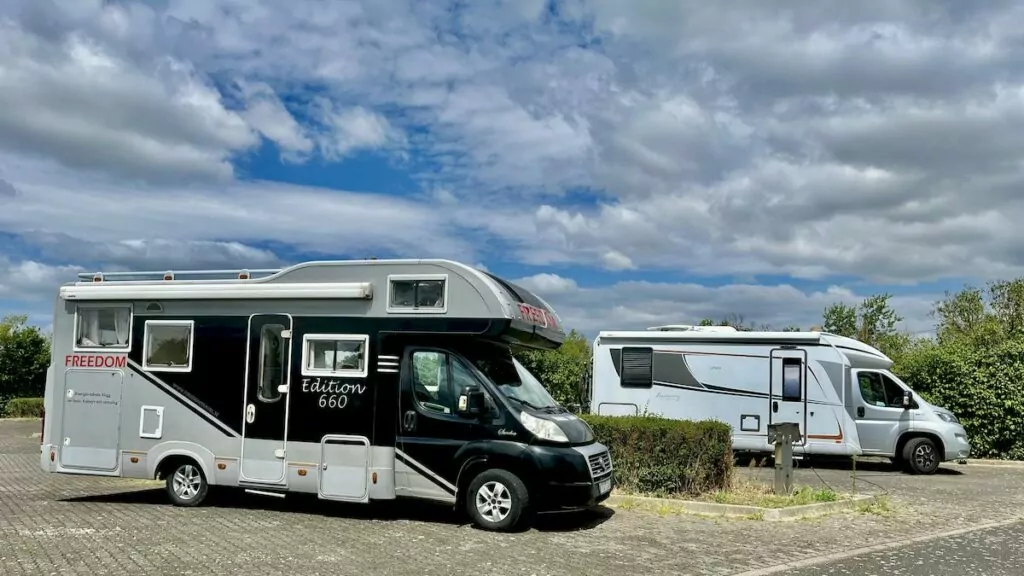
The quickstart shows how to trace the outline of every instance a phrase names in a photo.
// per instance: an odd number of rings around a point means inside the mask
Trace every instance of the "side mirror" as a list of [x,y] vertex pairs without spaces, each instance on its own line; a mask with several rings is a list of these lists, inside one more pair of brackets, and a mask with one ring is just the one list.
[[458,414],[466,416],[477,417],[485,413],[486,409],[484,392],[474,387],[466,387],[461,391],[458,401]]
[[913,404],[913,398],[912,394],[909,390],[905,390],[904,392],[902,404],[904,409],[906,410],[911,408]]

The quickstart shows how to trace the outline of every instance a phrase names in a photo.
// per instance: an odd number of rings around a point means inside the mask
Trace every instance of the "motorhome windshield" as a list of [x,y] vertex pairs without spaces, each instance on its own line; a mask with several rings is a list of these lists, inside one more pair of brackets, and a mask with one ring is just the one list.
[[495,384],[504,395],[514,401],[531,408],[548,411],[554,409],[560,411],[564,410],[553,398],[538,379],[507,351],[500,353],[497,349],[485,354],[478,352],[469,356],[474,365]]

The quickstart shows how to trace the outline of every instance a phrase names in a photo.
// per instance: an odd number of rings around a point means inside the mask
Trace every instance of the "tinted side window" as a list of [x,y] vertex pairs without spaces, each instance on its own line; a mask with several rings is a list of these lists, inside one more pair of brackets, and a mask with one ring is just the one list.
[[450,396],[449,371],[449,358],[447,354],[434,351],[415,351],[412,357],[413,372],[412,376],[413,394],[418,404],[426,410],[447,414],[452,413],[451,404],[448,400]]
[[881,374],[874,372],[859,372],[858,377],[859,387],[865,404],[881,407],[886,407],[886,398],[884,386],[881,379]]
[[284,366],[286,362],[287,344],[281,336],[285,326],[278,324],[269,324],[262,327],[261,334],[259,380],[258,397],[261,401],[268,402],[277,401],[282,396],[277,387],[284,383],[285,379]]
[[887,400],[889,406],[901,408],[903,407],[902,400],[903,402],[904,389],[892,379],[884,374],[879,374],[883,382]]

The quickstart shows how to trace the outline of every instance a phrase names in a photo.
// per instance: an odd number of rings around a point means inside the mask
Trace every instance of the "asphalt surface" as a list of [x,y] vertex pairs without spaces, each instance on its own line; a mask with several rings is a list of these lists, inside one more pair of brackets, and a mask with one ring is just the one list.
[[[1024,469],[947,465],[931,477],[903,475],[884,464],[859,463],[856,474],[838,464],[802,464],[795,474],[796,484],[824,485],[839,490],[888,495],[888,506],[789,522],[715,519],[625,507],[601,507],[583,514],[550,516],[540,520],[535,528],[520,534],[494,534],[476,530],[448,507],[405,502],[370,506],[320,502],[314,497],[269,498],[232,492],[195,509],[170,506],[162,484],[113,478],[44,474],[39,467],[39,421],[0,421],[0,575],[87,574],[91,576],[132,574],[201,575],[231,574],[476,575],[727,575],[765,573],[794,562],[805,566],[772,573],[801,574],[888,574],[898,568],[909,574],[1024,574],[1020,555],[1021,528],[983,530],[906,545],[907,540],[1024,518]],[[850,558],[829,557],[881,544],[904,546]],[[770,479],[771,469],[743,468],[740,477]],[[806,563],[825,559],[829,563],[806,567]]]
[[868,553],[805,568],[791,569],[784,572],[787,576],[988,576],[1019,576],[1024,574],[1024,523],[1019,522],[1012,525],[974,531],[962,534],[911,544],[888,550]]

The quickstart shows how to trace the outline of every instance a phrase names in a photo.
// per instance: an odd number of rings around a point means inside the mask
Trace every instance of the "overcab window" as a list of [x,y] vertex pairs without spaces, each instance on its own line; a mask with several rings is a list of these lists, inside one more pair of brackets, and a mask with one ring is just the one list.
[[389,276],[389,288],[388,311],[393,312],[445,312],[447,297],[446,290],[446,282],[447,278],[444,274],[434,276]]
[[365,335],[331,335],[309,334],[304,337],[303,348],[303,375],[312,376],[363,377],[367,376],[367,352],[369,337]]
[[75,347],[81,349],[114,349],[127,350],[130,345],[132,310],[131,306],[78,306],[76,316]]
[[147,320],[145,324],[145,332],[143,356],[144,363],[143,368],[150,371],[175,372],[191,372],[194,337],[194,322],[190,320]]

